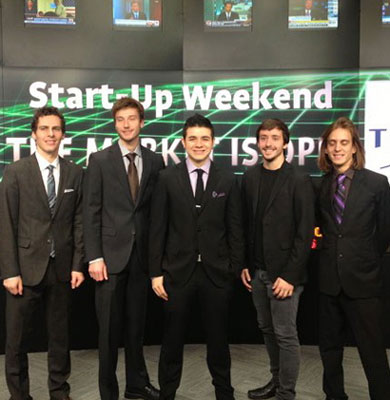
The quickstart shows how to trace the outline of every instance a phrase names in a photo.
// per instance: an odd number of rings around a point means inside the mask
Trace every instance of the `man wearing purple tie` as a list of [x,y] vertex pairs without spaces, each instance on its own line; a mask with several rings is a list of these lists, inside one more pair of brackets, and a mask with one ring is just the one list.
[[390,399],[390,373],[381,326],[382,304],[381,272],[380,259],[390,242],[390,189],[386,176],[364,169],[365,159],[364,150],[359,138],[358,130],[348,118],[342,117],[335,121],[323,134],[318,166],[325,174],[320,185],[317,202],[319,222],[323,235],[319,266],[320,307],[319,313],[320,323],[319,346],[324,369],[323,380],[323,388],[327,399],[348,399],[344,389],[342,364],[345,324],[348,323],[352,329],[366,376],[368,381],[370,398],[377,400]]

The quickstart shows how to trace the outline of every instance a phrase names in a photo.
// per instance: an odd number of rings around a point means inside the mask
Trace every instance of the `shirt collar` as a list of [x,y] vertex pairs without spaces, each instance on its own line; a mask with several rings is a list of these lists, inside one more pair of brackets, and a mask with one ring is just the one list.
[[[348,170],[343,173],[348,179],[352,180],[355,172],[353,168],[349,168]],[[333,175],[333,179],[336,180],[338,175],[340,175],[334,168]]]
[[186,160],[186,164],[189,174],[190,174],[196,170],[198,169],[202,169],[206,174],[209,174],[209,172],[211,164],[211,160],[209,158],[202,167],[198,167],[194,165],[192,161],[188,158]]
[[[118,142],[121,151],[122,157],[126,157],[127,154],[131,153],[122,143],[120,139]],[[134,153],[141,158],[142,158],[142,156],[141,147],[139,143],[133,152]]]
[[37,150],[35,153],[35,154],[40,170],[43,171],[50,165],[54,165],[52,166],[57,169],[59,165],[59,157],[57,156],[55,160],[52,162],[51,163],[44,158]]

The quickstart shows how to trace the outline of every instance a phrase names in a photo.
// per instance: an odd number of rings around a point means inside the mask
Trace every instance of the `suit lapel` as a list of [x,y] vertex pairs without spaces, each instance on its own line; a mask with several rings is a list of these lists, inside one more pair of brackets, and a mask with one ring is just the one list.
[[341,225],[348,222],[349,216],[351,215],[351,211],[355,209],[354,205],[359,197],[359,191],[364,185],[364,177],[360,170],[355,170],[354,174],[349,190],[348,196],[346,202],[342,220]]
[[63,198],[65,188],[69,173],[69,167],[65,161],[65,160],[60,157],[59,159],[60,171],[60,177],[57,196],[53,217],[54,218],[60,206],[61,202]]
[[142,145],[141,147],[142,159],[142,175],[140,184],[140,188],[136,204],[138,205],[143,196],[143,194],[147,186],[151,171],[152,161],[149,152],[144,149]]
[[258,203],[259,191],[262,172],[261,164],[256,166],[256,169],[257,173],[254,180],[253,184],[252,209],[253,214],[253,218],[256,218],[257,209]]
[[127,176],[121,151],[118,143],[117,143],[110,147],[110,160],[116,172],[119,181],[122,186],[125,193],[129,201],[134,204],[130,194],[130,190]]
[[207,203],[211,197],[212,192],[215,188],[217,185],[219,180],[219,176],[218,169],[213,162],[211,162],[209,171],[209,175],[207,180],[206,189],[203,195],[200,213],[202,213]]
[[332,189],[333,175],[332,171],[323,177],[323,181],[321,185],[320,194],[320,203],[325,210],[329,215],[330,219],[338,231],[340,227],[335,219],[335,215],[333,207],[333,194]]
[[47,194],[38,162],[35,155],[32,155],[30,158],[31,169],[30,167],[29,172],[31,176],[31,182],[37,189],[39,197],[41,200],[41,205],[42,203],[47,211],[50,215],[50,211]]
[[292,168],[285,162],[284,162],[276,179],[276,181],[272,189],[269,199],[268,203],[264,212],[266,214],[269,209],[271,206],[278,193],[285,183],[289,175],[288,173],[290,168]]
[[197,216],[195,200],[192,189],[188,171],[185,160],[176,166],[177,170],[178,168],[178,179],[180,186],[181,186],[185,196],[186,196],[189,203],[193,212],[194,216]]

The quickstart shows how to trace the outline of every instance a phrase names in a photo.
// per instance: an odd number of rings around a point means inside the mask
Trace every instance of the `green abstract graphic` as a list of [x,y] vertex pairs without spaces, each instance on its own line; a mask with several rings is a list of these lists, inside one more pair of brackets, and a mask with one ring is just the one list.
[[[212,72],[213,80],[208,80],[209,73],[187,74],[181,82],[153,85],[151,103],[146,112],[145,126],[142,132],[144,143],[165,156],[168,165],[185,157],[180,142],[183,123],[188,116],[198,112],[210,118],[214,125],[219,142],[214,149],[214,160],[241,175],[249,166],[257,162],[255,132],[258,125],[264,118],[279,118],[285,121],[291,131],[291,143],[288,155],[292,163],[300,166],[314,176],[319,174],[316,164],[320,136],[326,126],[342,115],[349,117],[361,128],[364,123],[364,107],[365,83],[370,80],[390,80],[390,71],[375,71],[320,72],[318,73],[272,74],[251,72],[234,74]],[[34,110],[30,105],[32,98],[29,87],[37,79],[30,75],[23,73],[5,91],[1,112],[0,155],[0,178],[5,165],[30,154],[30,125]],[[104,102],[101,95],[94,95],[93,107],[77,109],[62,108],[67,124],[66,140],[64,144],[64,156],[85,167],[90,152],[108,145],[117,138],[109,109],[104,108]],[[195,102],[195,110],[189,109],[189,102],[183,92],[193,93],[195,87],[205,95],[211,93],[210,102],[204,101],[208,109],[201,109],[200,101]],[[315,92],[324,89],[327,81],[331,86],[331,106],[322,109],[314,105]],[[114,102],[118,95],[133,95],[128,81],[117,82],[113,86],[113,92],[104,101]],[[293,90],[309,89],[311,98],[309,106],[304,104],[304,96],[300,100],[300,107],[293,107]],[[274,94],[280,90],[290,94],[290,101],[280,102],[277,108]],[[253,97],[265,95],[265,102],[272,107],[265,107],[262,102],[258,108],[253,106]],[[148,98],[146,85],[139,84],[139,98],[142,102]],[[161,101],[167,100],[164,94],[172,100],[169,108],[161,110]],[[87,93],[79,84],[83,104],[87,103]],[[69,95],[65,92],[55,101],[67,102]],[[225,98],[222,94],[218,104],[217,92],[225,90]],[[237,107],[232,101],[235,94],[241,107]],[[111,81],[107,75],[107,80],[94,85],[98,87]],[[58,79],[57,83],[65,88],[71,87]],[[226,91],[230,92],[232,100],[226,99]],[[260,93],[254,93],[254,85],[259,88]],[[159,79],[164,78],[164,72],[160,72]],[[53,99],[48,95],[49,105]],[[214,79],[216,75],[222,79]]]

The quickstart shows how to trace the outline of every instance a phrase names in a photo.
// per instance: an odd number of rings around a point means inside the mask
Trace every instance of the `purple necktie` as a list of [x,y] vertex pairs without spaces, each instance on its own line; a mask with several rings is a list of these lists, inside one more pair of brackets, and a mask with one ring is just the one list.
[[345,207],[346,195],[346,191],[345,182],[346,176],[345,174],[341,174],[337,176],[337,183],[336,190],[334,196],[333,203],[335,215],[335,218],[338,224],[341,224]]

